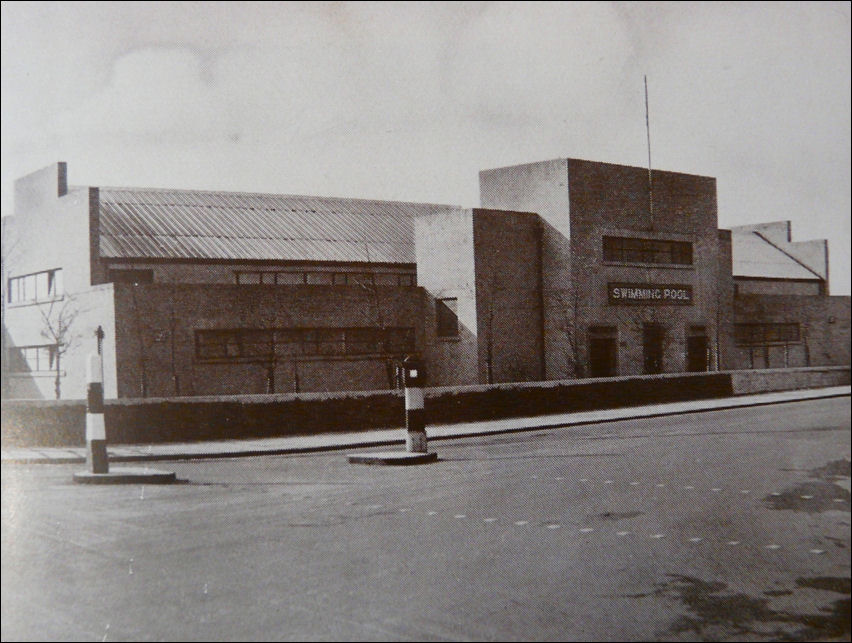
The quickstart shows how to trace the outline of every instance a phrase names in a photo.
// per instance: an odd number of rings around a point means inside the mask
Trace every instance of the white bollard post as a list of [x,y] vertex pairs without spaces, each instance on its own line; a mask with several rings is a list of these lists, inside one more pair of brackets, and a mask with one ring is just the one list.
[[425,428],[424,397],[422,385],[425,381],[425,373],[422,364],[417,360],[407,358],[403,363],[403,368],[405,391],[406,423],[406,450],[410,453],[427,453],[427,438]]
[[427,453],[427,438],[425,429],[424,406],[424,400],[422,388],[416,387],[410,388],[406,387],[405,392],[406,414],[406,427],[407,431],[406,442],[406,451],[414,453]]
[[109,472],[106,442],[104,415],[104,396],[101,369],[101,357],[96,354],[89,354],[87,362],[87,401],[86,424],[87,459],[91,472],[97,474],[104,474]]

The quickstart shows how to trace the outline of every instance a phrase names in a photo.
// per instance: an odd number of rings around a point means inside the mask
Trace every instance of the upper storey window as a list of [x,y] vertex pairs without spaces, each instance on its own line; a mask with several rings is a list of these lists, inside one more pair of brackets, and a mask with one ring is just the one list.
[[623,263],[639,263],[669,265],[692,265],[693,261],[692,243],[680,241],[603,236],[603,247],[604,261]]
[[45,301],[60,297],[64,294],[61,269],[53,269],[17,277],[13,277],[8,280],[8,293],[7,298],[9,304]]

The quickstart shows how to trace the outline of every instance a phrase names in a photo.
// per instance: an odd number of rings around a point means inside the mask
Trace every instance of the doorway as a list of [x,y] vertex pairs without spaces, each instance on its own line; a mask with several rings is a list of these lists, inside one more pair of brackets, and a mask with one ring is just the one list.
[[655,324],[645,324],[643,327],[643,350],[644,374],[657,374],[663,372],[663,357],[664,329],[661,325]]
[[693,331],[687,339],[687,345],[686,366],[688,372],[704,372],[708,370],[709,364],[709,347],[707,338],[702,329],[701,333]]
[[615,327],[601,326],[592,326],[589,330],[589,377],[611,377],[617,375],[617,335]]

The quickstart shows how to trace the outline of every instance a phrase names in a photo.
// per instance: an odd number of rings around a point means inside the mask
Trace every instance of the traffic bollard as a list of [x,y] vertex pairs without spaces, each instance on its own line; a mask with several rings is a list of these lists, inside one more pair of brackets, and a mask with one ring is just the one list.
[[406,439],[406,450],[411,453],[427,453],[427,438],[425,428],[424,397],[422,386],[425,381],[425,372],[423,366],[417,359],[407,358],[403,362],[403,370],[405,391],[406,425],[407,432]]
[[109,469],[106,445],[106,440],[104,416],[104,395],[101,371],[101,357],[96,354],[89,354],[87,364],[87,401],[86,424],[87,460],[91,473],[102,474],[108,473]]

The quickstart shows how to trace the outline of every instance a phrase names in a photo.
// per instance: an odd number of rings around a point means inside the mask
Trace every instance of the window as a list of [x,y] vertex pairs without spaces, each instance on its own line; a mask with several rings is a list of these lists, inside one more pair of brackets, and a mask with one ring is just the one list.
[[[356,285],[369,286],[373,285],[394,286],[416,286],[416,276],[412,274],[359,272],[305,271],[241,271],[234,271],[236,284],[251,285],[267,284],[288,285],[299,285],[303,284],[318,285]],[[114,281],[134,281],[129,278],[121,278],[117,274],[114,278],[112,273],[140,273],[145,271],[121,270],[123,271],[110,271],[110,279]],[[149,280],[139,279],[135,281],[142,283],[150,283],[153,279],[153,275]]]
[[344,272],[342,273],[334,273],[333,276],[332,283],[336,285],[373,285],[374,276],[373,273],[350,273]]
[[196,357],[203,360],[228,360],[263,361],[271,359],[273,355],[278,358],[297,355],[312,356],[350,356],[380,354],[401,354],[415,352],[415,334],[413,328],[384,328],[363,327],[359,328],[266,329],[242,328],[236,329],[196,330],[195,335]]
[[333,273],[327,272],[307,272],[305,283],[313,285],[331,285],[333,282]]
[[692,265],[692,242],[645,239],[603,236],[603,247],[604,261],[623,263],[643,263],[667,265]]
[[124,283],[142,284],[153,283],[153,269],[110,269],[108,276],[109,281],[117,283]]
[[25,373],[42,372],[55,370],[56,366],[56,344],[46,345],[15,347],[10,349],[10,371],[18,373]]
[[795,343],[800,341],[800,329],[798,323],[755,323],[751,324],[735,324],[735,340],[737,345],[744,346],[767,346],[773,344],[780,344]]
[[457,298],[444,298],[437,300],[436,304],[437,326],[437,336],[450,338],[459,336],[458,320],[457,313]]
[[62,276],[62,269],[54,269],[17,277],[9,278],[7,299],[8,303],[22,303],[44,301],[63,296],[64,290]]
[[300,285],[305,283],[304,273],[298,272],[280,272],[276,274],[276,284],[281,285]]

